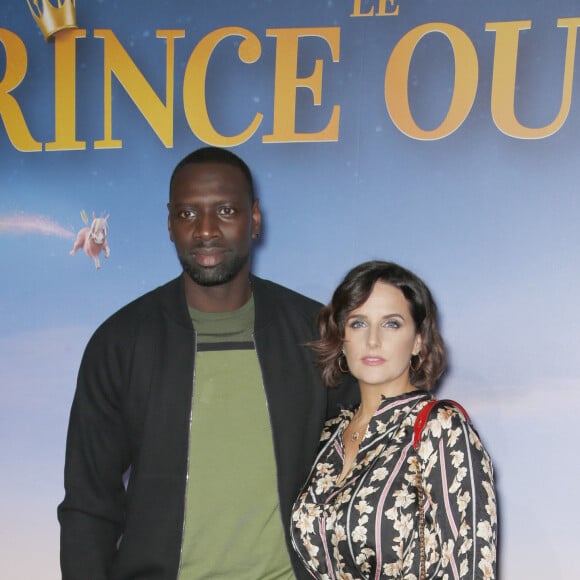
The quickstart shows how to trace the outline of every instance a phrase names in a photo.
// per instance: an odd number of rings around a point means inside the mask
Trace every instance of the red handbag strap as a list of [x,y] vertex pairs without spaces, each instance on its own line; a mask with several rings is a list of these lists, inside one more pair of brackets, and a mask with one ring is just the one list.
[[461,412],[468,421],[470,420],[468,414],[460,404],[452,400],[431,400],[421,409],[417,415],[414,426],[413,448],[417,449],[418,448],[421,436],[431,411],[436,405],[444,403],[454,406]]

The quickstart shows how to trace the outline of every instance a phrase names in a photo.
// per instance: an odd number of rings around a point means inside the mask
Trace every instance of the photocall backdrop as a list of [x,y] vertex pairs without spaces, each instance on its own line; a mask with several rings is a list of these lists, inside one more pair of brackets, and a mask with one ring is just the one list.
[[[62,475],[68,414],[83,346],[99,323],[126,302],[177,275],[180,269],[166,230],[167,181],[177,160],[204,144],[230,147],[254,169],[266,227],[254,261],[255,272],[325,302],[348,268],[373,257],[396,261],[414,270],[428,282],[438,302],[451,361],[438,395],[459,400],[469,411],[494,460],[500,501],[500,577],[507,580],[574,579],[579,535],[577,426],[580,408],[579,377],[580,108],[577,33],[580,23],[578,0],[490,0],[211,1],[77,0],[77,27],[45,40],[25,0],[12,0],[0,6],[0,398],[0,575],[6,579],[51,580],[59,577],[56,507],[63,497]],[[101,268],[81,250],[70,256],[76,235],[93,217],[107,219],[110,258],[100,255]]]

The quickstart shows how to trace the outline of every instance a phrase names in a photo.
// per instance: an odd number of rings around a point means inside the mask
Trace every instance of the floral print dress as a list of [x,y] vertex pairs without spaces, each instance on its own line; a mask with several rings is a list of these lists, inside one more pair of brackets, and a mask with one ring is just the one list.
[[369,424],[352,468],[342,482],[336,483],[342,471],[344,454],[342,436],[354,413],[346,410],[337,417],[328,421],[321,436],[322,446],[306,484],[293,508],[291,534],[294,547],[312,577],[325,580],[389,579],[419,580],[420,560],[418,485],[423,487],[423,501],[426,579],[495,579],[497,518],[492,463],[477,434],[469,422],[457,408],[442,402],[431,411],[417,450],[412,445],[414,423],[418,412],[433,397],[421,390],[393,398],[384,398]]

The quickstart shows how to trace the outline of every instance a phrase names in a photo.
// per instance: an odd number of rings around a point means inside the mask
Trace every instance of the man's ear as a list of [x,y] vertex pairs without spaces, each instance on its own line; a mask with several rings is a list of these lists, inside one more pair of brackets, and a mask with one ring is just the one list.
[[260,236],[262,219],[261,212],[259,206],[259,200],[255,199],[253,203],[252,212],[252,231],[251,235],[252,239],[256,239]]
[[170,211],[171,213],[170,205],[168,202],[167,207],[169,212],[167,220],[167,224],[169,235],[169,237],[172,242],[174,241],[173,236],[171,222],[171,218]]

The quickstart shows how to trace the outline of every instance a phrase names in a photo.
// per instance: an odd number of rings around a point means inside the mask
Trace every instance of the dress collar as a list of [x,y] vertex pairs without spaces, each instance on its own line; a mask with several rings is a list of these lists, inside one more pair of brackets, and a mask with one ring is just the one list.
[[[391,397],[382,396],[381,401],[378,408],[373,415],[367,427],[363,441],[373,438],[377,435],[382,435],[394,424],[398,424],[419,402],[432,399],[432,395],[426,391],[422,390],[416,390]],[[343,409],[341,416],[343,419],[341,433],[345,430],[355,414],[357,407],[353,407],[349,409]],[[361,448],[364,444],[361,441]]]

